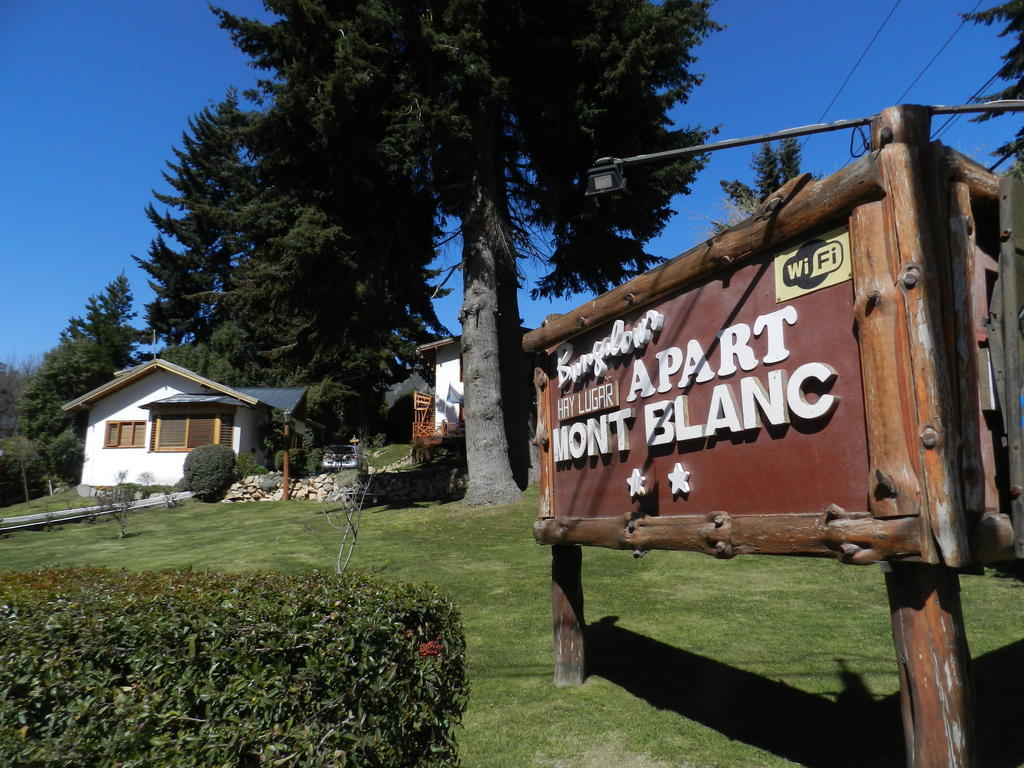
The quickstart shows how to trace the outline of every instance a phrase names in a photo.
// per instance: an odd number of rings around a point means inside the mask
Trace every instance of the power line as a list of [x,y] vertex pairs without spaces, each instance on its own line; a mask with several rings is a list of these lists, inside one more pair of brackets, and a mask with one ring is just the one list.
[[[904,98],[925,73],[967,22],[967,18],[965,17],[932,57],[921,71],[907,87],[896,100],[895,103],[900,104]],[[983,0],[979,0],[966,16],[974,12],[980,5]]]
[[[959,119],[961,113],[951,114],[940,127],[933,132],[931,139],[936,140]],[[995,81],[999,75],[998,71],[993,75],[970,96],[965,101],[965,103],[971,103]]]
[[819,123],[823,120],[842,92],[861,63],[877,38],[903,0],[896,0],[890,11],[876,31],[836,92],[825,109],[816,121]]
[[[837,100],[882,31],[902,1],[903,0],[896,0],[889,12],[877,29],[835,93],[826,107],[819,117],[816,122],[820,124]],[[800,144],[801,150],[808,140],[806,136]]]

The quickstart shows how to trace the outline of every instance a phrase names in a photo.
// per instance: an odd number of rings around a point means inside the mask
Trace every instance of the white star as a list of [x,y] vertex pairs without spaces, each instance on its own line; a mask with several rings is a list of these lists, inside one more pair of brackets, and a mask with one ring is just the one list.
[[690,471],[684,469],[680,463],[675,463],[673,471],[667,476],[671,483],[673,497],[678,493],[689,494],[691,490],[689,482]]
[[629,487],[630,498],[645,495],[646,491],[644,485],[646,477],[640,473],[640,469],[634,468],[631,474],[626,481]]

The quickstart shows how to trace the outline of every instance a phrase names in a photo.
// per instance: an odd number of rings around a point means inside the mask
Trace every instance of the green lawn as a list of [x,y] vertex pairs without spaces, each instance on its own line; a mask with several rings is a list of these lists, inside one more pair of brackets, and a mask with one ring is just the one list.
[[[556,689],[552,684],[549,551],[533,543],[530,526],[536,510],[535,491],[524,502],[504,508],[470,509],[457,504],[367,510],[352,567],[393,579],[433,583],[460,605],[468,641],[471,697],[460,738],[464,766],[562,768],[704,766],[898,767],[904,764],[895,693],[898,687],[882,576],[878,569],[844,566],[831,561],[748,557],[722,562],[702,555],[656,552],[636,561],[627,553],[588,549],[583,554],[591,675],[579,689]],[[140,569],[183,567],[229,571],[329,569],[332,557],[305,527],[321,525],[317,504],[293,502],[238,505],[192,503],[179,509],[137,512],[129,519],[129,538],[118,540],[115,522],[70,524],[48,532],[20,532],[0,541],[0,568],[87,564]],[[981,767],[1024,765],[1024,733],[1016,713],[1024,681],[1024,591],[1019,582],[991,574],[962,578],[964,606],[976,674]]]
[[59,512],[93,505],[97,502],[93,499],[85,498],[79,495],[76,490],[70,489],[51,495],[46,495],[33,499],[27,503],[11,504],[0,508],[0,520],[6,517],[11,517],[50,512]]
[[411,448],[409,444],[389,444],[380,448],[366,450],[366,455],[369,466],[376,470],[380,470],[396,462],[409,456]]

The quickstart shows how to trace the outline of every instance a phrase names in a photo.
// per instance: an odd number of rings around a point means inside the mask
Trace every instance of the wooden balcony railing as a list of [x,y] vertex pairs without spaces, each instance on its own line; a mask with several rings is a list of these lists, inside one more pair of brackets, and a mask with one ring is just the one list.
[[412,426],[412,440],[430,443],[438,443],[448,439],[456,439],[464,436],[465,432],[464,420],[460,419],[456,424],[442,421],[440,425],[435,424],[436,413],[434,406],[434,400],[431,395],[419,392],[414,392],[414,418]]

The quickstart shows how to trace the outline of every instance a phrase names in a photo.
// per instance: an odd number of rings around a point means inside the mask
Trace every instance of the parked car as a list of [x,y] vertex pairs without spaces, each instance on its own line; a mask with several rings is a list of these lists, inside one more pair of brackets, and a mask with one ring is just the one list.
[[366,472],[367,464],[365,457],[357,445],[335,445],[325,448],[322,459],[322,467],[327,470],[352,469],[358,469]]

